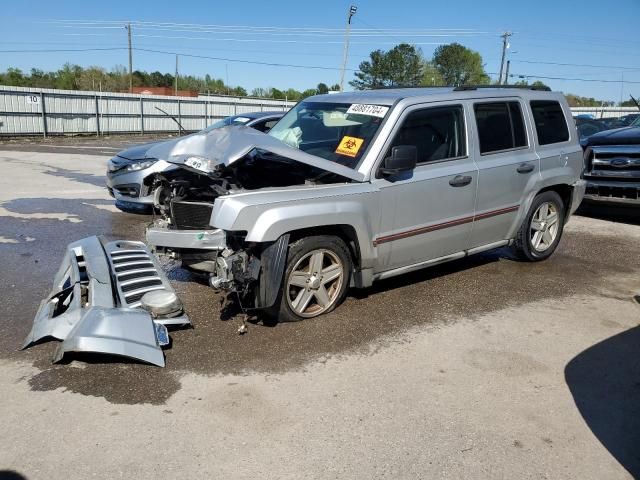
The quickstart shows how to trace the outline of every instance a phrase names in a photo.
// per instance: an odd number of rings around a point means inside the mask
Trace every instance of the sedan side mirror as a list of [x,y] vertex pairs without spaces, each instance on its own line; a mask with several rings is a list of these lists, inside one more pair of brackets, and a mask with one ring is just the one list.
[[383,165],[380,169],[380,173],[384,176],[394,175],[399,173],[412,170],[416,167],[417,161],[417,147],[413,145],[401,145],[392,147],[391,156],[386,158]]

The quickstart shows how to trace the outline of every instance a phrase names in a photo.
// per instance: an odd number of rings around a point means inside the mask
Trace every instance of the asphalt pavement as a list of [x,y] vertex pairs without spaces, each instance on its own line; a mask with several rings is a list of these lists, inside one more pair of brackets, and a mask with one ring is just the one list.
[[165,267],[195,326],[174,332],[164,369],[97,355],[77,356],[62,364],[50,364],[55,342],[46,342],[18,352],[41,300],[47,294],[67,243],[96,233],[111,238],[141,239],[150,216],[118,212],[103,186],[106,162],[118,149],[140,140],[122,138],[111,141],[77,141],[0,144],[0,284],[3,294],[0,345],[0,467],[30,478],[151,478],[156,477],[213,478],[630,478],[640,475],[640,307],[632,298],[640,293],[640,220],[635,210],[587,205],[567,226],[560,247],[549,261],[533,264],[518,262],[506,248],[385,281],[363,291],[352,291],[339,309],[319,319],[290,324],[250,324],[247,336],[236,335],[240,320],[202,280],[165,260]]

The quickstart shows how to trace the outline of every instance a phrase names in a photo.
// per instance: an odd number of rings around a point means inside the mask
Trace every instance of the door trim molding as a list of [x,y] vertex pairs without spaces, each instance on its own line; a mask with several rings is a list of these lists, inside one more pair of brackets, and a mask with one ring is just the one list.
[[443,229],[461,225],[484,219],[490,218],[496,216],[513,212],[519,210],[520,204],[512,206],[480,213],[445,222],[421,227],[396,233],[375,238],[372,243],[374,247],[385,243],[431,232]]

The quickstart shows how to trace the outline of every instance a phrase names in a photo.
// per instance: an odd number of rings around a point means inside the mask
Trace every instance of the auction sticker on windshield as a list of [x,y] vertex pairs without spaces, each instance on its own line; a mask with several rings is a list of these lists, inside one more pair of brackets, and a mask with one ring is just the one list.
[[354,137],[348,136],[344,136],[335,151],[335,153],[352,157],[356,157],[365,139]]
[[346,113],[349,114],[357,114],[373,116],[383,118],[389,109],[389,107],[385,106],[374,105],[368,104],[352,104],[349,108]]

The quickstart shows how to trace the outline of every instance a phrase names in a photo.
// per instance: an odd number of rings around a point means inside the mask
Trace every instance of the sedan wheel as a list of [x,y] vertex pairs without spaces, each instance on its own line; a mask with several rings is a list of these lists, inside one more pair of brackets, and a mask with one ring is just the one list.
[[340,258],[332,251],[325,249],[315,249],[300,258],[291,271],[286,280],[286,288],[285,293],[287,302],[292,311],[297,315],[305,318],[317,316],[331,309],[338,300],[343,289],[345,267]]

